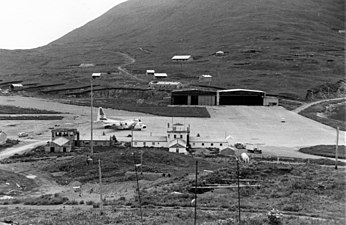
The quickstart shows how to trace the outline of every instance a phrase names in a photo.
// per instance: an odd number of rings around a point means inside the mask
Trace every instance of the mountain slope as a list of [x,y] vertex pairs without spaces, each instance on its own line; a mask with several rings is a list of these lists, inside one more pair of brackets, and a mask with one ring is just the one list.
[[[121,56],[114,54],[118,51],[126,52],[136,59],[136,63],[127,67],[135,73],[144,73],[146,69],[154,69],[160,72],[167,72],[172,80],[178,79],[188,83],[196,83],[199,75],[207,73],[215,77],[211,84],[231,88],[248,88],[261,89],[274,93],[291,93],[304,96],[306,89],[325,82],[339,80],[344,76],[344,35],[337,31],[344,29],[344,0],[336,0],[227,0],[130,0],[117,6],[98,18],[44,47],[28,51],[0,52],[1,74],[23,73],[22,68],[33,68],[28,70],[37,73],[45,69],[48,77],[65,69],[70,65],[87,62],[107,65],[107,69],[114,67],[116,62],[122,62]],[[172,63],[170,59],[174,54],[192,54],[196,60],[183,66]],[[227,52],[226,57],[218,58],[213,55],[218,49]],[[19,62],[23,66],[18,69]],[[11,58],[12,63],[6,63]],[[18,57],[24,59],[18,62]]]

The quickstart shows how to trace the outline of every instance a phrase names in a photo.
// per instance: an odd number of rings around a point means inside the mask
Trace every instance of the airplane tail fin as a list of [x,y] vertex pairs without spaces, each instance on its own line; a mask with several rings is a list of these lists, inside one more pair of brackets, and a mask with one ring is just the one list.
[[99,107],[98,112],[97,121],[107,120],[107,118],[104,112],[102,107]]

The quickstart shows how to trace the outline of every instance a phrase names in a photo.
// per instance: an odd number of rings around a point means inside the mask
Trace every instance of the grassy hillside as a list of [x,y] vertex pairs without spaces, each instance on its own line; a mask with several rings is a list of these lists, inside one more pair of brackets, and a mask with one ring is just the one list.
[[[8,75],[17,74],[33,77],[42,77],[52,81],[57,77],[72,80],[78,84],[83,82],[87,73],[94,71],[115,71],[118,64],[127,60],[119,52],[126,52],[137,60],[126,68],[137,74],[143,74],[147,68],[169,73],[170,79],[181,80],[188,84],[197,82],[197,77],[202,74],[210,74],[214,76],[212,85],[230,88],[247,88],[260,89],[273,93],[287,93],[305,96],[307,89],[323,83],[340,80],[344,75],[344,35],[337,31],[344,29],[344,0],[311,0],[307,1],[293,0],[274,1],[270,0],[213,0],[130,0],[113,8],[102,16],[75,30],[45,47],[24,51],[0,51],[0,75],[8,79]],[[176,54],[190,54],[194,56],[195,61],[182,66],[171,62],[171,57]],[[83,69],[72,67],[81,63],[96,63],[96,67]],[[219,50],[226,52],[224,57],[215,57],[214,53]],[[142,80],[135,80],[139,85]]]

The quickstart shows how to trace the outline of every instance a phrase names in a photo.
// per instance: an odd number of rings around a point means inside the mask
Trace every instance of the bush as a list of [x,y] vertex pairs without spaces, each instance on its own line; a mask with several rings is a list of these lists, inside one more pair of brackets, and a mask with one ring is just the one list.
[[94,202],[90,200],[88,201],[86,201],[86,205],[94,205]]

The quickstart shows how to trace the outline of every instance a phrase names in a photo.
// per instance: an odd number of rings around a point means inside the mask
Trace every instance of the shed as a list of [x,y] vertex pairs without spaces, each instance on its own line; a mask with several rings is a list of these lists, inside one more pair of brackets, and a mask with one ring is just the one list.
[[172,60],[177,62],[181,62],[192,61],[193,59],[194,58],[190,55],[176,55],[172,57]]
[[23,89],[23,85],[21,84],[11,84],[9,88],[11,91],[19,90]]
[[224,56],[226,54],[222,51],[218,51],[214,54],[217,56]]
[[155,70],[146,70],[146,75],[150,75],[154,76],[155,72]]
[[167,73],[154,73],[154,78],[157,79],[167,78],[168,77]]
[[210,75],[202,75],[199,77],[199,81],[202,82],[211,82],[212,80],[212,76]]

